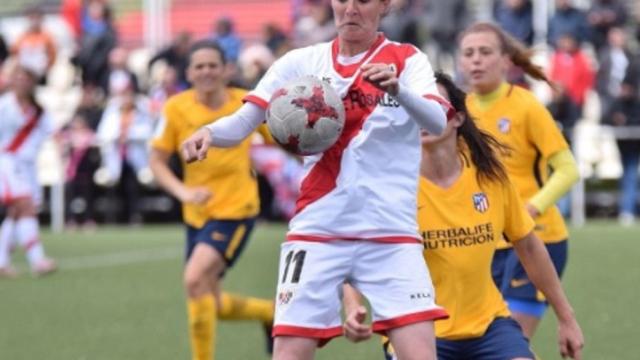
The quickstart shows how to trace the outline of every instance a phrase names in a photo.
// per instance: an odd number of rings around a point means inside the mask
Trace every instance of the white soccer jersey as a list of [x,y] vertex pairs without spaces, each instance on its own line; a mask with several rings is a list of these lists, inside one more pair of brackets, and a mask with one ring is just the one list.
[[40,188],[37,182],[36,162],[39,151],[43,143],[53,132],[53,124],[46,112],[37,115],[35,111],[26,114],[19,104],[14,94],[10,92],[0,96],[0,168],[2,172],[0,176],[0,201],[7,203],[16,198],[30,196],[39,203]]
[[420,158],[419,126],[391,96],[375,87],[360,76],[360,67],[367,63],[384,63],[395,67],[401,84],[415,93],[428,97],[439,97],[434,75],[427,56],[411,45],[392,42],[379,35],[376,41],[360,61],[354,64],[344,65],[338,62],[338,41],[334,41],[291,51],[274,63],[255,89],[244,99],[266,109],[273,93],[289,81],[301,76],[314,75],[329,83],[342,97],[346,112],[344,131],[336,144],[322,154],[304,157],[305,173],[295,215],[291,221],[286,240],[322,241],[336,239],[362,239],[384,242],[419,242],[416,220],[416,204]]

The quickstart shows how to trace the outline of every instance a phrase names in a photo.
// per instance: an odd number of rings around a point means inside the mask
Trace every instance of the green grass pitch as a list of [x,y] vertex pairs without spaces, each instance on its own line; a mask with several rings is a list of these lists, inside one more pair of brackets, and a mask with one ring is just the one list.
[[[138,228],[101,228],[94,234],[44,234],[47,251],[60,262],[61,270],[55,275],[40,279],[29,277],[20,251],[13,255],[23,276],[15,280],[0,280],[0,359],[62,359],[66,360],[95,359],[185,359],[189,358],[184,298],[181,285],[181,273],[184,231],[180,226],[147,226]],[[583,328],[586,339],[584,359],[637,359],[637,336],[640,317],[637,309],[640,279],[639,253],[640,245],[640,227],[621,228],[612,223],[594,222],[581,229],[573,229],[569,264],[564,280],[564,284]],[[236,267],[229,272],[225,286],[227,290],[254,296],[273,297],[279,247],[284,231],[283,225],[259,224],[249,245]],[[218,329],[218,359],[266,359],[262,331],[256,323],[220,323]],[[377,339],[356,346],[338,339],[319,351],[317,359],[382,359]],[[533,343],[534,348],[542,359],[558,359],[554,316],[548,313]]]

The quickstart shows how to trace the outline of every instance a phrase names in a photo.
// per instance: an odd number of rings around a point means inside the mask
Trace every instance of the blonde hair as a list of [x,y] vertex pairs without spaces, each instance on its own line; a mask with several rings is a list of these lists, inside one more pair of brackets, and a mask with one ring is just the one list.
[[519,67],[527,74],[533,78],[539,80],[544,81],[553,87],[554,85],[546,75],[542,67],[533,63],[532,59],[534,52],[512,36],[504,31],[496,24],[485,22],[479,22],[470,26],[460,35],[460,41],[466,36],[473,33],[488,32],[495,34],[498,39],[502,53],[508,55],[513,64]]

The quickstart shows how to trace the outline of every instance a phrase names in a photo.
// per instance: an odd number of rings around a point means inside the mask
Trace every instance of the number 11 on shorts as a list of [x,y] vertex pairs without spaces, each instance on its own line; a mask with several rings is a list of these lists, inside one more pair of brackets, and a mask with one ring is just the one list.
[[295,263],[293,271],[291,278],[291,283],[295,284],[299,282],[306,254],[306,250],[298,250],[300,251],[291,250],[287,255],[285,259],[286,264],[281,281],[281,283],[286,284],[290,265],[293,261]]

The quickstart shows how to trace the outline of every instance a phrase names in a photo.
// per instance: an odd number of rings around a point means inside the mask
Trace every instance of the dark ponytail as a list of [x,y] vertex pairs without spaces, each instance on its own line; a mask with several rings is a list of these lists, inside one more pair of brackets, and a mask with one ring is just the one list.
[[[439,72],[435,75],[437,84],[445,88],[449,96],[449,101],[458,114],[462,114],[465,118],[462,124],[457,130],[457,135],[461,137],[465,143],[472,162],[477,169],[478,183],[495,181],[502,182],[507,181],[507,175],[503,165],[498,158],[497,152],[503,152],[509,149],[492,136],[484,131],[478,129],[467,110],[465,101],[466,97],[466,93],[456,86],[452,79],[444,73]],[[463,152],[462,155],[466,158],[467,155]]]

